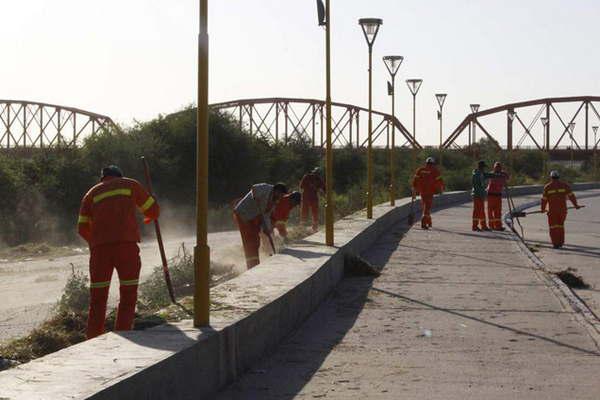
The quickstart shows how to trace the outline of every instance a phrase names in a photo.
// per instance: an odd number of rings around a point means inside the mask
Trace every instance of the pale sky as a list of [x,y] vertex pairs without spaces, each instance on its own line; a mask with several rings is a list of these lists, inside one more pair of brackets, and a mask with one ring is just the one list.
[[[599,94],[597,41],[600,34],[600,3],[596,0],[361,0],[332,0],[333,100],[363,106],[367,104],[367,47],[357,22],[359,17],[380,17],[384,22],[374,47],[374,108],[388,113],[391,105],[384,86],[388,75],[381,60],[383,55],[396,54],[406,57],[398,73],[397,114],[406,126],[412,127],[412,98],[403,81],[407,78],[422,78],[424,83],[417,97],[417,123],[418,141],[437,144],[438,127],[434,92],[448,92],[444,112],[445,136],[466,116],[469,103],[480,102],[483,109],[511,102],[543,97]],[[0,0],[0,99],[16,99],[47,102],[76,107],[108,115],[125,125],[175,111],[196,101],[197,0],[105,0],[101,2],[86,0]],[[210,102],[217,102],[243,98],[272,97],[324,98],[324,32],[316,23],[315,0],[209,0],[210,56]]]

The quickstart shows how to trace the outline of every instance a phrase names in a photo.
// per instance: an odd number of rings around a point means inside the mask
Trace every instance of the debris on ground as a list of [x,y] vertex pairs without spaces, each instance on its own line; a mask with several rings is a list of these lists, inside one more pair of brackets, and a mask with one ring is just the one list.
[[381,268],[373,265],[366,260],[361,257],[353,254],[349,254],[344,257],[344,271],[346,275],[351,276],[373,276],[377,277],[381,275]]
[[589,289],[590,285],[584,282],[581,276],[576,275],[575,273],[577,270],[573,268],[569,267],[569,268],[555,273],[556,276],[569,287],[575,289]]

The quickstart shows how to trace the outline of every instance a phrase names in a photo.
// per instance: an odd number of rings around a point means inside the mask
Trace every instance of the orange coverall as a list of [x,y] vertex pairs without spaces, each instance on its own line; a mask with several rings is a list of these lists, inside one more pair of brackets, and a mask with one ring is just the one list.
[[140,231],[136,219],[136,207],[144,213],[144,222],[148,223],[159,217],[159,206],[138,181],[127,178],[107,176],[98,184],[92,187],[82,199],[78,222],[78,232],[88,242],[90,249],[90,302],[86,335],[88,339],[101,335],[104,331],[107,302],[113,269],[117,270],[120,282],[120,297],[115,325],[115,330],[132,330],[134,321],[138,282],[141,265],[139,254]]
[[[269,216],[273,207],[271,199],[273,186],[266,184],[258,184],[253,186],[249,192],[241,199],[235,203],[233,215],[234,220],[238,226],[240,233],[246,261],[247,269],[257,266],[260,262],[259,256],[260,242],[260,232],[266,224],[270,225],[271,220]],[[269,219],[263,222],[263,216]],[[270,230],[270,226],[266,226]]]
[[271,215],[272,225],[278,230],[279,234],[283,237],[287,237],[287,221],[289,217],[290,212],[294,207],[290,200],[290,194],[283,196],[281,200],[276,205]]
[[569,185],[557,179],[552,181],[545,186],[541,203],[541,209],[543,213],[548,208],[547,216],[548,220],[550,237],[554,246],[563,246],[565,239],[565,233],[564,224],[567,214],[567,205],[566,201],[567,197],[575,207],[579,207],[575,195],[573,194]]
[[499,170],[498,171],[494,170],[495,173],[502,173],[504,176],[490,178],[487,188],[487,198],[488,204],[487,204],[489,224],[491,229],[498,230],[502,230],[502,193],[507,181],[509,180],[509,175]]
[[319,190],[325,190],[325,183],[318,174],[309,173],[304,175],[299,184],[302,193],[301,208],[301,222],[303,223],[307,220],[309,209],[310,209],[312,216],[312,229],[316,231],[319,225],[319,201],[318,194]]
[[412,185],[415,194],[421,194],[422,212],[421,227],[426,228],[432,226],[431,213],[433,197],[436,192],[440,192],[444,190],[444,184],[439,171],[434,165],[427,164],[426,166],[417,169],[413,178]]

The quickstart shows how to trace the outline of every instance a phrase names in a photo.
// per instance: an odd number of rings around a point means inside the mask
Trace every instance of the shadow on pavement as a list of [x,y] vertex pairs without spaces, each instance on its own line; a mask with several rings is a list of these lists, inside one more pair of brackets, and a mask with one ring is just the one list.
[[[329,298],[322,303],[317,310],[298,330],[280,344],[272,355],[266,357],[257,364],[239,380],[223,390],[215,398],[221,400],[256,399],[271,399],[284,400],[296,398],[303,388],[320,369],[323,363],[332,350],[341,343],[348,331],[352,328],[363,309],[370,301],[368,297],[375,277],[346,277],[340,283]],[[377,239],[379,240],[360,256],[374,265],[381,266],[385,265],[398,246],[404,234],[411,227],[404,221]]]
[[482,319],[458,312],[451,309],[440,307],[418,300],[379,288],[373,287],[372,290],[409,302],[430,308],[434,310],[451,314],[463,318],[478,322],[501,329],[510,331],[520,335],[524,335],[535,338],[563,347],[578,351],[589,355],[600,356],[600,351],[586,349],[575,346],[550,338],[533,333],[528,332]]

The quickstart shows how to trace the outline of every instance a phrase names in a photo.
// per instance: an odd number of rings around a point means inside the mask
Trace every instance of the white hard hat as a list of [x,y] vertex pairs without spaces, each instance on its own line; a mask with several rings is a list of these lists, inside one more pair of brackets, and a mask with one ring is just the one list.
[[556,179],[556,178],[560,178],[560,175],[558,171],[556,170],[552,170],[550,173],[550,177]]
[[433,157],[429,157],[426,159],[426,163],[429,164],[435,164],[435,159]]

